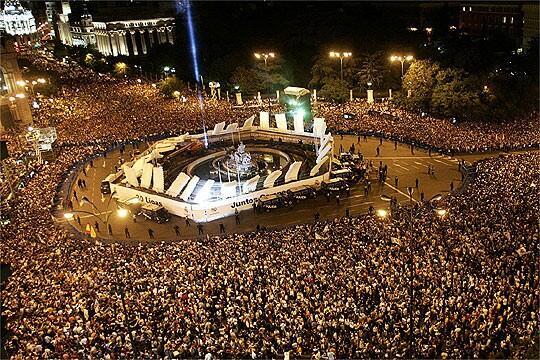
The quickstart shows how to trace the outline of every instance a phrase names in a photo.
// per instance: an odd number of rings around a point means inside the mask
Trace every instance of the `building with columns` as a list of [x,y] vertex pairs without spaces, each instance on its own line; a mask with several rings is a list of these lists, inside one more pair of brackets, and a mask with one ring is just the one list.
[[62,14],[58,14],[58,26],[60,39],[65,45],[95,47],[98,51],[107,56],[144,56],[153,46],[166,43],[175,44],[175,23],[173,3],[161,2],[89,2],[85,3],[62,1]]
[[174,32],[175,22],[173,17],[167,18],[158,18],[122,21],[110,21],[104,22],[94,21],[94,32],[96,36],[96,46],[99,52],[105,55],[119,56],[117,55],[134,56],[145,55],[154,45],[167,43],[174,44]]

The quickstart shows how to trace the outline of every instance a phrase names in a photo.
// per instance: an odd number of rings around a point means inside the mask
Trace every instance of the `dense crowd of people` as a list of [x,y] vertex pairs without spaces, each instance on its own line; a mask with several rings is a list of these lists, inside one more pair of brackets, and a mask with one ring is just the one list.
[[461,195],[451,195],[436,205],[449,211],[442,219],[428,207],[411,209],[416,213],[411,234],[407,207],[392,215],[392,221],[382,221],[374,216],[336,219],[274,231],[134,246],[93,243],[56,226],[51,218],[50,200],[67,165],[99,149],[89,147],[62,153],[58,160],[48,165],[19,194],[13,223],[2,229],[1,258],[14,268],[2,296],[8,331],[5,344],[9,354],[22,358],[49,358],[90,356],[95,358],[138,357],[200,358],[209,353],[217,357],[295,357],[308,354],[342,357],[404,357],[409,349],[409,250],[414,248],[414,355],[422,357],[464,357],[517,356],[537,338],[538,321],[537,218],[540,207],[538,194],[540,154],[532,153],[496,158],[479,163],[477,179]]
[[[105,74],[96,73],[71,62],[65,64],[44,56],[26,55],[41,71],[51,71],[59,79],[60,90],[55,96],[41,99],[39,109],[35,111],[35,122],[41,126],[56,126],[60,144],[120,141],[168,132],[175,133],[202,131],[203,127],[210,129],[217,123],[223,121],[227,123],[242,122],[260,110],[267,110],[265,101],[259,108],[255,106],[233,107],[233,101],[217,100],[206,97],[201,101],[191,90],[175,100],[162,95],[156,85],[139,79],[118,79]],[[475,122],[453,122],[449,119],[439,119],[424,113],[419,114],[401,109],[386,101],[369,104],[361,99],[342,105],[319,101],[314,107],[316,115],[325,118],[330,130],[336,132],[365,133],[383,136],[443,151],[462,152],[528,148],[539,144],[540,132],[538,125],[539,112],[534,112],[524,119],[489,123]],[[343,118],[344,113],[353,114],[347,119]]]
[[[311,356],[315,359],[405,357],[522,357],[538,338],[539,277],[538,272],[538,229],[540,169],[540,154],[536,152],[502,156],[478,162],[476,178],[460,193],[452,193],[438,202],[399,207],[385,220],[373,215],[337,218],[277,230],[140,245],[111,244],[84,238],[60,225],[51,217],[59,184],[74,165],[104,151],[114,142],[166,132],[183,132],[200,127],[198,100],[190,99],[184,104],[163,98],[151,85],[132,81],[96,78],[89,84],[64,85],[59,95],[43,102],[35,115],[37,124],[52,123],[58,128],[59,146],[56,160],[36,167],[36,173],[11,201],[11,223],[0,227],[1,262],[9,264],[13,272],[2,290],[2,313],[7,329],[1,341],[12,358],[227,358],[290,358]],[[485,147],[485,141],[504,135],[502,145],[530,141],[537,130],[526,125],[502,125],[498,131],[476,126],[452,131],[444,121],[423,117],[415,119],[398,110],[378,109],[395,115],[410,123],[411,128],[367,113],[366,104],[353,104],[349,110],[362,114],[361,129],[384,132],[446,148],[469,150]],[[208,124],[242,118],[226,102],[205,102]],[[321,105],[331,127],[336,128],[342,122],[339,109]],[[17,144],[15,135],[6,135],[15,156],[26,144]],[[513,136],[517,126],[522,126],[520,140]],[[447,210],[443,217],[433,207]],[[343,123],[341,130],[356,129]],[[411,310],[413,337],[409,331]]]
[[[367,133],[382,136],[439,150],[457,152],[471,152],[497,150],[520,149],[538,146],[540,137],[540,133],[538,125],[539,116],[538,112],[533,112],[527,118],[505,122],[484,123],[480,122],[470,122],[454,123],[449,119],[441,119],[433,117],[425,113],[418,114],[395,107],[389,102],[379,102],[371,104],[358,100],[341,105],[321,102],[316,106],[317,115],[325,118],[330,128],[337,132],[352,133]],[[352,115],[347,119],[343,118],[343,113]]]

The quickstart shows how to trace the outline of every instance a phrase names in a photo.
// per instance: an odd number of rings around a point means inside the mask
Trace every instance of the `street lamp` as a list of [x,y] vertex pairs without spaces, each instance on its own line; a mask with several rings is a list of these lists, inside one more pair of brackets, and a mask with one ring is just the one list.
[[[266,71],[268,71],[268,61],[269,59],[273,59],[275,58],[275,54],[274,52],[262,53],[257,53],[257,52],[253,54],[257,60],[259,60],[263,59],[264,61]],[[268,104],[269,116],[271,111],[270,94],[268,94]]]
[[446,216],[447,212],[447,210],[445,209],[436,209],[435,211],[438,216],[442,218],[444,218]]
[[379,218],[384,220],[386,218],[388,214],[387,210],[383,209],[378,209],[377,211],[376,209],[376,214]]
[[390,57],[390,61],[392,62],[396,62],[396,61],[401,63],[401,76],[403,79],[404,73],[404,65],[405,61],[410,62],[415,58],[411,55],[404,56],[400,55],[394,55]]
[[124,218],[129,214],[129,211],[128,210],[124,208],[119,208],[117,212],[119,217]]
[[350,52],[337,52],[331,51],[329,54],[330,58],[339,58],[340,60],[340,77],[343,82],[343,59],[347,58],[352,57],[352,53]]
[[268,59],[275,58],[275,53],[271,52],[268,53],[254,53],[255,58],[259,60],[262,59],[264,60],[265,64],[266,67]]

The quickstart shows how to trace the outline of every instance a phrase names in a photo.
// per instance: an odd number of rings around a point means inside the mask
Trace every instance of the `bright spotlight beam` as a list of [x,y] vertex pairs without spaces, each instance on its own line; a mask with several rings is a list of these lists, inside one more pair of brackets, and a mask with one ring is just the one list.
[[208,141],[206,129],[204,109],[204,102],[202,94],[201,89],[204,85],[200,75],[195,37],[195,30],[194,28],[191,10],[191,2],[188,0],[186,3],[186,14],[189,40],[194,72],[195,79],[197,83],[200,83],[198,94],[199,105],[201,114],[202,125],[204,134],[204,139],[205,147],[208,147]]

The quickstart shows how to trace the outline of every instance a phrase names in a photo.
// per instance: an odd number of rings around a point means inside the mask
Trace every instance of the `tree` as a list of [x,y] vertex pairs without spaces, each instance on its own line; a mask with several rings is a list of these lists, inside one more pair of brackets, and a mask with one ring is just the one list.
[[256,70],[252,68],[242,67],[237,67],[233,73],[231,77],[230,82],[233,86],[238,86],[240,91],[247,94],[254,94],[258,91],[263,88],[263,80],[260,75]]
[[336,69],[335,65],[327,56],[321,55],[316,60],[311,70],[312,78],[310,82],[309,81],[309,86],[315,88],[320,88],[326,84],[330,80],[334,79],[338,79],[340,75]]
[[114,66],[114,74],[119,77],[125,76],[128,73],[129,69],[128,65],[126,63],[122,62],[116,62]]
[[339,102],[343,102],[347,99],[348,91],[348,85],[346,81],[338,79],[327,79],[319,92],[321,97],[335,101]]
[[422,109],[426,110],[430,108],[432,94],[436,84],[436,76],[440,69],[439,65],[428,60],[418,60],[413,62],[407,71],[403,79],[403,87],[406,92],[412,94],[405,99],[404,100],[404,104],[408,107],[414,109]]
[[176,92],[184,92],[187,87],[184,81],[180,80],[175,76],[170,76],[160,81],[157,86],[162,93],[164,95],[168,97],[173,97]]
[[376,53],[364,55],[360,61],[358,71],[355,75],[360,87],[365,88],[368,83],[371,83],[375,88],[379,87],[382,83],[385,76],[386,70],[383,65],[385,60],[384,60],[382,52],[376,52]]
[[262,88],[259,90],[266,90],[271,91],[280,90],[286,87],[290,82],[286,79],[281,70],[282,70],[281,65],[278,60],[274,60],[266,65],[262,62],[257,64],[255,68],[258,77],[261,81]]
[[[327,82],[340,79],[341,77],[340,60],[337,58],[330,58],[326,52],[317,57],[311,71],[312,77],[311,81],[309,82],[309,86],[315,88],[322,88]],[[352,56],[343,60],[343,81],[348,89],[353,87],[353,81],[359,71],[358,66],[358,60]]]
[[431,110],[436,113],[446,117],[455,117],[461,120],[470,120],[485,116],[486,108],[482,102],[481,93],[481,89],[477,82],[470,78],[464,71],[450,68],[441,70],[436,74],[436,83],[431,98]]

